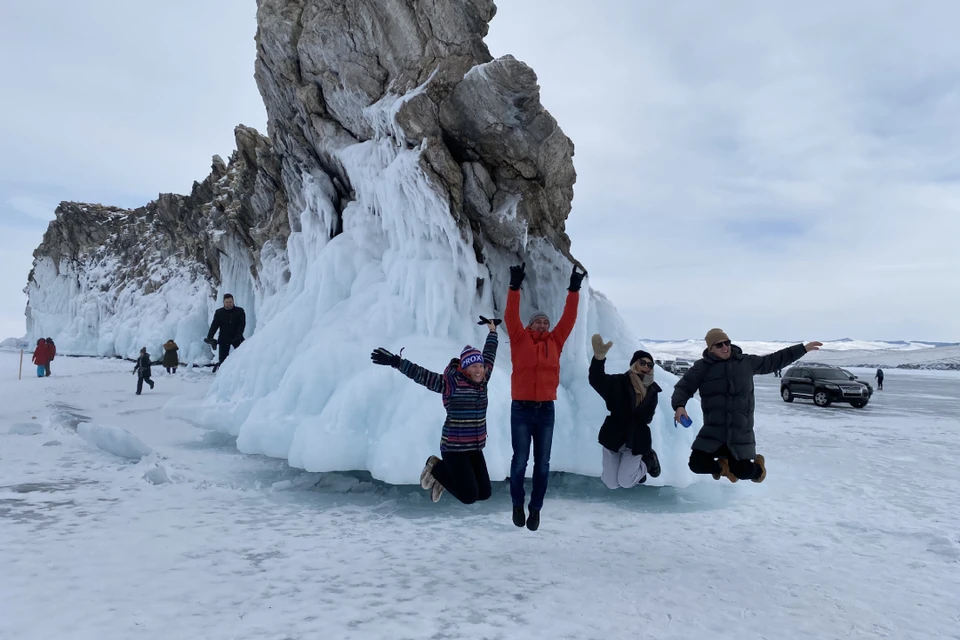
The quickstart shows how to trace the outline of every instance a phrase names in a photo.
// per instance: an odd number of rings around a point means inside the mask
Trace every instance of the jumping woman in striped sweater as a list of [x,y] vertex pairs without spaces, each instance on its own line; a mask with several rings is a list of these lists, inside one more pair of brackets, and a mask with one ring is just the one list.
[[463,349],[459,359],[452,359],[442,374],[434,373],[382,348],[377,349],[370,355],[374,364],[392,366],[417,383],[441,395],[447,416],[443,427],[440,448],[442,459],[430,455],[421,475],[421,486],[431,491],[432,501],[437,502],[445,489],[465,505],[491,497],[491,484],[482,450],[486,440],[487,385],[493,369],[498,344],[497,325],[500,321],[481,318],[481,324],[485,324],[489,329],[482,354],[470,345]]

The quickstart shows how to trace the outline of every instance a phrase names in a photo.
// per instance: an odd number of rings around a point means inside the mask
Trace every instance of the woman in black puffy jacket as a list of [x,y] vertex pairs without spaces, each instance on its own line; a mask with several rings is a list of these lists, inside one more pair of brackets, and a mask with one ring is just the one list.
[[604,370],[606,354],[612,346],[612,342],[604,344],[601,336],[597,333],[592,339],[594,354],[589,370],[589,383],[605,401],[609,414],[600,429],[598,440],[603,447],[603,469],[601,478],[608,488],[629,488],[646,481],[647,474],[654,478],[660,476],[660,464],[656,453],[653,449],[649,425],[655,414],[659,394],[662,390],[653,379],[654,360],[648,352],[640,350],[633,354],[628,372],[608,375]]

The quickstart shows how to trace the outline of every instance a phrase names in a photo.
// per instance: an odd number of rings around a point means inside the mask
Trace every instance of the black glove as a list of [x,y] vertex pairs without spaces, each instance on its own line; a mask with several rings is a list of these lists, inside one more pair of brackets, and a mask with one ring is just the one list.
[[233,348],[237,348],[244,342],[244,338],[241,336],[232,342],[232,344]]
[[525,262],[518,266],[514,266],[510,267],[510,283],[509,288],[512,290],[519,290],[525,277]]
[[374,350],[371,354],[371,359],[374,364],[399,368],[402,359],[399,355],[395,355],[381,347]]
[[573,292],[577,292],[581,289],[582,281],[587,274],[586,271],[578,272],[578,266],[574,264],[573,270],[571,274],[569,288],[568,286],[568,291]]
[[216,347],[218,343],[215,339],[211,338],[208,338],[204,339],[204,342],[212,347]]
[[479,320],[478,325],[486,325],[491,322],[493,322],[494,326],[498,326],[502,323],[502,319],[493,318],[495,319],[489,319],[481,315]]

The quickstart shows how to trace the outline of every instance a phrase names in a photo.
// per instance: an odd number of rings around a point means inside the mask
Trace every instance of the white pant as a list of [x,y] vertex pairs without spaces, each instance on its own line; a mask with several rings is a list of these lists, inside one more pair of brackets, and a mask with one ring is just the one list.
[[601,479],[609,489],[624,488],[630,488],[638,484],[647,474],[647,468],[641,456],[633,455],[629,448],[623,446],[616,454],[605,447],[602,448],[602,470]]

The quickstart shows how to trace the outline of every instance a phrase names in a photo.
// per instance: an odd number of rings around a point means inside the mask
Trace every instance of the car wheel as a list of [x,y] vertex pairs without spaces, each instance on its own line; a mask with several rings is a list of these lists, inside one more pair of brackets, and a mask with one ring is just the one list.
[[814,401],[816,405],[822,407],[826,407],[830,405],[831,401],[829,397],[824,390],[817,390],[814,394]]
[[786,385],[781,388],[781,396],[784,402],[792,403],[794,399],[793,395],[790,390]]
[[859,409],[863,408],[867,405],[867,401],[861,401],[863,400],[859,401],[851,401],[851,405],[855,408]]

